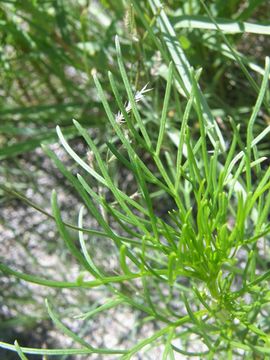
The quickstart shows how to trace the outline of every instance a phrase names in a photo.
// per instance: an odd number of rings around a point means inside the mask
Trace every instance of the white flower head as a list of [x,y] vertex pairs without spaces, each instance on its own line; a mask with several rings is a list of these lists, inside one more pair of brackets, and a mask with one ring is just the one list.
[[[147,89],[148,83],[141,89],[142,90],[136,92],[134,98],[134,99],[136,103],[142,100],[144,96],[144,94],[152,90],[153,89]],[[121,111],[120,111],[116,114],[115,119],[118,124],[121,124],[125,122],[124,117],[124,116]],[[129,100],[125,105],[125,111],[128,113],[130,113],[132,109],[132,106]]]

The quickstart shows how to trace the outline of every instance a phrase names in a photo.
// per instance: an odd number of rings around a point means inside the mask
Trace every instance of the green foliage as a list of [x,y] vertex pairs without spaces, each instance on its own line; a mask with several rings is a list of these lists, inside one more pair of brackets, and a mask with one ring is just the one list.
[[[58,191],[53,191],[51,199],[52,215],[10,187],[0,186],[5,192],[14,195],[55,221],[59,236],[82,271],[76,280],[60,280],[16,270],[5,261],[0,267],[3,273],[21,280],[51,288],[66,289],[101,289],[106,296],[104,303],[84,310],[76,317],[86,323],[99,314],[123,306],[140,313],[144,323],[154,323],[157,328],[153,334],[124,349],[96,348],[65,324],[65,317],[50,298],[45,300],[49,316],[59,331],[71,338],[75,348],[61,349],[47,349],[29,348],[0,342],[2,348],[16,351],[22,360],[29,354],[69,356],[97,353],[103,356],[112,354],[124,360],[130,359],[139,352],[143,354],[160,345],[163,359],[174,359],[175,353],[209,359],[244,357],[248,359],[270,355],[269,329],[269,285],[270,272],[267,268],[268,241],[270,229],[268,222],[270,202],[270,172],[266,162],[269,149],[265,145],[270,129],[265,121],[258,121],[263,114],[266,120],[269,113],[269,83],[270,63],[266,56],[264,68],[256,65],[257,77],[249,72],[255,65],[234,47],[237,43],[231,34],[251,32],[257,34],[269,34],[269,26],[246,21],[259,8],[260,2],[253,2],[242,9],[237,1],[204,3],[196,0],[183,3],[174,13],[175,2],[168,1],[165,7],[157,0],[144,2],[119,2],[119,12],[125,12],[129,36],[116,36],[114,51],[111,43],[87,42],[88,32],[83,10],[80,16],[80,42],[74,53],[70,36],[76,36],[76,9],[67,14],[63,2],[55,2],[54,17],[50,15],[51,7],[26,0],[23,11],[29,11],[39,26],[39,31],[32,29],[31,36],[22,31],[9,18],[9,5],[3,5],[12,40],[20,43],[25,56],[29,57],[29,49],[47,49],[55,74],[69,97],[79,91],[84,99],[83,106],[97,106],[100,114],[102,105],[106,115],[107,143],[100,146],[101,139],[94,137],[88,129],[89,124],[79,113],[71,126],[67,119],[70,114],[62,114],[56,130],[60,143],[74,163],[67,166],[47,144],[55,138],[54,131],[44,136],[38,131],[38,142],[8,145],[2,152],[2,157],[16,156],[37,146],[43,141],[43,150],[73,189],[81,204],[77,225],[62,219]],[[88,76],[87,85],[96,87],[91,93],[95,103],[88,104],[89,97],[82,88],[76,89],[63,78],[58,58],[83,69]],[[93,256],[92,236],[104,239],[111,245],[118,261],[117,269],[112,273]],[[232,73],[232,77],[242,76],[248,96],[239,88],[239,95],[230,108],[229,89],[219,89],[220,78],[228,75],[227,70],[235,67],[238,71]],[[159,80],[153,81],[152,90],[145,87],[140,76],[147,77],[153,64],[153,55],[158,50],[162,59],[158,73],[166,82],[166,86],[156,89]],[[62,39],[69,48],[67,53],[49,46],[50,38],[46,24],[55,20]],[[113,53],[113,67],[105,59],[99,64],[99,56],[90,56],[88,46]],[[75,136],[84,141],[88,156],[77,153],[69,140]],[[205,65],[200,53],[210,55],[218,53],[211,64],[205,64],[209,73],[196,65]],[[128,188],[118,176],[118,169],[124,169],[132,183]],[[89,228],[85,223],[88,218],[95,218],[97,228]],[[136,70],[128,68],[133,57],[139,58]],[[103,1],[104,6],[115,11],[111,1]],[[230,119],[217,121],[217,112],[220,116],[231,115]],[[8,119],[6,125],[12,135],[16,134]],[[225,60],[228,56],[232,62],[229,67]],[[131,49],[131,56],[127,50],[127,41]],[[74,236],[74,229],[78,235],[78,242]],[[110,33],[115,31],[113,23]],[[211,76],[216,73],[209,86]],[[200,41],[199,48],[193,48]],[[228,22],[230,33],[227,37]]]

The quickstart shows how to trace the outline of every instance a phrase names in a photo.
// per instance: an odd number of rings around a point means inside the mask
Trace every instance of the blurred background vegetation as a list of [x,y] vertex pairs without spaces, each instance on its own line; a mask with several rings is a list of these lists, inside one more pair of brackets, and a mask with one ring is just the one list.
[[[150,1],[138,0],[135,7],[130,0],[14,0],[6,1],[0,0],[0,228],[0,256],[19,269],[38,274],[45,273],[64,278],[73,271],[76,275],[78,270],[71,260],[54,230],[53,222],[16,197],[8,188],[21,193],[50,213],[50,192],[54,187],[62,194],[61,201],[65,217],[76,223],[78,206],[77,196],[42,152],[40,143],[49,143],[66,164],[72,166],[58,145],[55,126],[60,125],[63,132],[82,157],[87,158],[87,151],[71,122],[74,117],[95,135],[96,143],[102,152],[105,141],[116,137],[108,125],[91,76],[92,71],[97,71],[114,111],[118,111],[110,90],[107,72],[111,71],[115,76],[120,94],[124,88],[121,83],[115,53],[114,38],[116,34],[120,36],[125,63],[134,91],[139,90],[148,83],[153,90],[146,95],[141,106],[144,118],[153,129],[152,136],[157,136],[158,124],[166,82],[168,64],[164,39],[157,26],[157,16],[151,12]],[[211,19],[200,0],[168,0],[163,3],[177,34],[177,38],[192,66],[203,69],[200,83],[215,117],[226,137],[230,140],[231,128],[229,116],[244,129],[256,99],[256,84],[260,83],[265,55],[269,55],[270,41],[266,33],[246,32],[226,33],[199,27],[211,24]],[[44,293],[15,279],[9,280],[3,275],[1,281],[0,337],[5,341],[13,342],[16,337],[24,346],[47,346],[60,342],[54,336],[43,305]],[[207,2],[208,9],[219,25],[231,21],[240,25],[246,22],[269,26],[270,2],[261,0],[217,0]],[[172,134],[178,130],[186,100],[174,88],[173,101],[169,113],[168,131]],[[95,303],[96,298],[87,297],[79,291],[64,296],[52,291],[60,307],[68,302],[70,309]],[[261,111],[255,130],[259,133],[270,121],[269,112]],[[102,259],[102,252],[107,244],[100,242],[96,254],[112,272],[114,264],[111,259]],[[233,48],[250,73],[251,80],[246,77],[239,64],[228,49],[228,44]],[[262,153],[269,155],[269,137],[260,145]],[[198,122],[193,114],[193,136],[198,132]],[[121,180],[125,175],[117,168],[114,176]],[[2,352],[1,358],[13,359],[15,355]],[[168,149],[174,149],[173,143],[167,143]],[[151,35],[152,30],[156,35],[157,43]]]

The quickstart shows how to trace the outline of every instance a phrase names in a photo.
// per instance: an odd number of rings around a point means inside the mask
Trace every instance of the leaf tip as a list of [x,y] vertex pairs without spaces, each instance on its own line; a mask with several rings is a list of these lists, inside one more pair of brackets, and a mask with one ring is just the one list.
[[96,68],[92,68],[91,73],[92,76],[94,80],[97,78],[97,69]]
[[77,127],[81,125],[80,124],[77,120],[73,119],[72,120],[73,124]]

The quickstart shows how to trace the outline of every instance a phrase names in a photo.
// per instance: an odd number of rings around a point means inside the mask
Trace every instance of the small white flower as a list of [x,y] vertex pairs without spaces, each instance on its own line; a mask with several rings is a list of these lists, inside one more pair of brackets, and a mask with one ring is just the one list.
[[[152,90],[153,89],[147,89],[148,83],[139,91],[137,91],[134,98],[135,102],[138,102],[142,100],[144,96],[144,94]],[[116,115],[115,118],[116,121],[119,125],[125,123],[124,116],[120,110]],[[128,101],[125,105],[125,111],[128,113],[130,113],[132,109],[132,107],[130,101]]]

